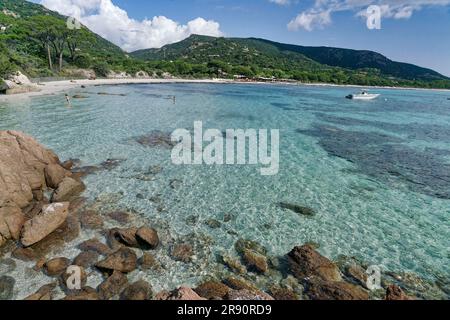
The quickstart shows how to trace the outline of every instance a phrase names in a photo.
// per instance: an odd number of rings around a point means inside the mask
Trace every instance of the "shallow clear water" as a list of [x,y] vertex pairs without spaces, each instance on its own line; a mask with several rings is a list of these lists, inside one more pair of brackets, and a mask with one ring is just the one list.
[[[343,99],[353,89],[343,88],[260,85],[157,84],[94,87],[70,92],[88,94],[88,99],[73,100],[73,108],[66,107],[63,93],[0,105],[0,129],[23,130],[56,152],[62,159],[79,158],[83,165],[96,165],[109,158],[126,160],[115,169],[88,176],[86,196],[90,199],[115,199],[111,206],[135,210],[151,224],[166,225],[172,238],[179,239],[193,234],[211,237],[215,242],[203,252],[204,259],[210,262],[190,268],[179,263],[167,262],[167,273],[150,278],[155,287],[166,288],[194,281],[215,267],[213,253],[227,251],[233,254],[233,245],[238,238],[248,238],[264,244],[274,256],[284,255],[294,246],[310,241],[319,243],[323,254],[335,258],[341,254],[356,257],[387,270],[412,271],[426,277],[450,275],[449,253],[450,191],[450,103],[447,99],[448,93],[405,90],[377,90],[383,97],[375,101],[357,102]],[[204,128],[255,128],[280,129],[280,172],[274,176],[261,176],[256,166],[176,166],[171,163],[169,149],[148,147],[137,143],[135,138],[157,130],[170,133],[177,128],[192,129],[194,121],[203,121]],[[317,215],[311,219],[277,207],[279,201],[301,204],[316,209]],[[234,218],[217,229],[212,229],[204,223],[211,218],[221,221],[229,213]],[[151,180],[138,178],[155,164],[164,169]],[[98,92],[123,93],[128,96],[97,95]],[[178,98],[175,105],[170,98],[173,94]],[[103,200],[107,211],[109,200]],[[160,201],[151,198],[158,195]]]

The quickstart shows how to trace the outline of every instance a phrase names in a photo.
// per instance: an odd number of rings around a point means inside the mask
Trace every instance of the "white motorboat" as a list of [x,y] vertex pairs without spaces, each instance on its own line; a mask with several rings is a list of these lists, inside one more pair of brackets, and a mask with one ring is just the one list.
[[372,100],[377,98],[381,95],[379,94],[373,94],[369,93],[366,91],[362,91],[362,92],[355,94],[351,94],[345,97],[348,99],[359,100]]

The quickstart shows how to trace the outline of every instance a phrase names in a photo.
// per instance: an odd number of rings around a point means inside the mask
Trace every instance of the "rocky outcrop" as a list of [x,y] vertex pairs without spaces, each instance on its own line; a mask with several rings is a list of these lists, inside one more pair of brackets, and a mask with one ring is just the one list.
[[40,89],[28,79],[28,77],[23,74],[19,71],[17,71],[9,76],[7,79],[3,80],[3,84],[0,87],[0,92],[7,94],[15,94],[40,91]]
[[339,269],[332,261],[321,255],[309,245],[302,245],[294,248],[288,255],[288,260],[292,274],[297,278],[301,280],[312,277],[318,278],[327,281],[341,281],[342,279]]
[[30,246],[40,241],[46,237],[58,228],[63,225],[67,218],[69,213],[68,209],[70,204],[67,202],[62,203],[54,203],[44,206],[41,213],[32,219],[27,221],[24,225],[22,234],[21,239],[21,243],[26,247]]

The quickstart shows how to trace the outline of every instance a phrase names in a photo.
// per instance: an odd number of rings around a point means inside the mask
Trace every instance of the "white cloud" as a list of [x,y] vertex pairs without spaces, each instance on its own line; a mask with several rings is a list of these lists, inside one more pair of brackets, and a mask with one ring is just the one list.
[[383,18],[402,19],[408,19],[413,15],[415,11],[419,11],[425,7],[438,6],[450,6],[450,0],[315,0],[314,5],[309,9],[298,14],[288,25],[288,29],[294,31],[298,30],[302,28],[308,31],[329,25],[332,21],[331,14],[337,12],[349,11],[356,12],[356,16],[366,16],[366,9],[371,5],[380,5]]
[[269,2],[274,3],[280,5],[289,5],[291,1],[289,0],[269,0]]
[[111,0],[41,0],[41,4],[52,10],[56,11],[64,15],[75,17],[94,32],[118,45],[126,51],[131,51],[148,48],[158,48],[168,44],[180,41],[188,37],[193,34],[197,34],[213,36],[223,36],[219,23],[212,20],[206,20],[200,17],[193,20],[184,25],[170,19],[164,16],[156,16],[151,19],[145,19],[141,21],[136,20],[129,17],[126,11],[113,4]]

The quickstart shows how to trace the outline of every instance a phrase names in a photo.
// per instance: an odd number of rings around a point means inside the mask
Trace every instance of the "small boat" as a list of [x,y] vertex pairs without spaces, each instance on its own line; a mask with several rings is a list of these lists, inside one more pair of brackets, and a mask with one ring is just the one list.
[[348,99],[359,100],[372,100],[377,98],[381,95],[379,94],[371,94],[366,91],[363,91],[357,94],[351,94],[345,97]]

